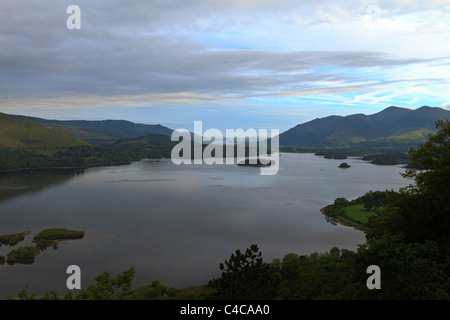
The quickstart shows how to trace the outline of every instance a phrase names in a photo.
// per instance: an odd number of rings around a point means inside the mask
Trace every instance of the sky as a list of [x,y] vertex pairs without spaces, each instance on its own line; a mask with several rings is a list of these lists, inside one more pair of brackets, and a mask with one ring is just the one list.
[[[262,0],[160,0],[138,1],[107,0],[103,1],[78,0],[0,0],[0,112],[63,120],[78,119],[96,120],[123,119],[138,123],[161,124],[173,129],[182,128],[192,130],[194,121],[203,121],[203,128],[277,129],[282,132],[300,123],[331,115],[372,114],[392,105],[414,109],[426,105],[450,109],[450,0],[354,1]],[[67,22],[73,16],[66,8],[76,4],[80,9],[80,29],[68,29]]]

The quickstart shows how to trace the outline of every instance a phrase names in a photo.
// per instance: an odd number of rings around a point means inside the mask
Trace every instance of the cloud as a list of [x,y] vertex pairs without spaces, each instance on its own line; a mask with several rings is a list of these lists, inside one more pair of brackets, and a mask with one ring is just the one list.
[[[66,29],[66,8],[74,1],[34,0],[23,2],[0,0],[0,108],[88,108],[98,106],[150,106],[154,104],[190,104],[219,103],[224,100],[271,99],[288,97],[351,93],[355,95],[346,100],[351,104],[383,101],[401,96],[399,87],[418,83],[429,88],[439,82],[444,83],[449,80],[444,52],[448,54],[449,16],[449,3],[445,1],[401,1],[393,3],[386,1],[322,1],[318,4],[312,1],[249,0],[207,1],[190,0],[120,1],[96,2],[84,0],[77,1],[82,13],[82,30],[75,31]],[[416,93],[402,89],[403,93],[411,95],[408,101],[413,101]],[[379,10],[377,17],[370,9],[374,2]],[[359,95],[360,91],[371,91],[364,96]],[[432,70],[431,64],[442,64]]]
[[102,95],[90,94],[66,95],[62,96],[35,98],[37,97],[27,98],[6,98],[2,99],[2,105],[10,109],[63,109],[79,109],[100,107],[121,107],[128,108],[160,106],[162,104],[178,104],[185,105],[206,103],[213,101],[217,102],[219,98],[211,96],[196,94],[188,92],[178,92],[174,93],[153,93],[138,95],[112,95],[106,96]]
[[301,84],[323,81],[357,81],[358,77],[332,72],[314,72],[315,69],[331,66],[342,68],[355,68],[388,67],[417,64],[431,61],[426,59],[400,59],[376,52],[314,51],[284,52],[276,52],[261,50],[217,50],[211,51],[181,39],[168,39],[164,36],[156,35],[139,35],[124,39],[119,36],[97,41],[90,35],[74,39],[62,40],[45,47],[35,47],[34,40],[20,45],[20,49],[13,41],[9,41],[8,50],[0,52],[0,64],[6,66],[0,76],[1,87],[0,94],[11,97],[27,95],[34,96],[36,91],[42,94],[62,93],[69,95],[76,93],[107,95],[139,95],[151,93],[172,93],[189,92],[200,94],[221,96],[231,92],[238,96],[252,94],[256,92],[270,92],[284,87],[293,88]]

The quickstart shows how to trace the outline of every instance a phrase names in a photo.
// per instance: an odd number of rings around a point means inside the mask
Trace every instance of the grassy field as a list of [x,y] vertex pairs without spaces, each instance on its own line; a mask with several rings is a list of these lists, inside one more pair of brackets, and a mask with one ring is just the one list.
[[373,211],[369,211],[365,209],[363,204],[361,203],[362,204],[357,204],[351,205],[344,207],[344,209],[345,215],[354,220],[363,223],[368,223],[368,217],[377,214]]

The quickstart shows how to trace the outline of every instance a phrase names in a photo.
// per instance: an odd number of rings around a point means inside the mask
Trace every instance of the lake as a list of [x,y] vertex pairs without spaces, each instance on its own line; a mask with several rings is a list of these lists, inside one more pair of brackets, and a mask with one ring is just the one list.
[[292,154],[282,153],[278,174],[271,176],[260,175],[260,168],[231,165],[175,165],[169,160],[144,160],[127,165],[91,168],[84,170],[62,170],[23,172],[0,175],[0,235],[31,230],[25,241],[14,247],[0,246],[0,255],[6,256],[11,249],[29,244],[36,233],[46,228],[59,227],[86,231],[83,239],[61,243],[56,250],[50,248],[38,255],[34,264],[0,265],[0,299],[14,295],[28,284],[31,292],[43,293],[51,290],[66,293],[67,267],[74,264],[81,268],[82,289],[94,283],[94,277],[108,270],[113,276],[134,266],[136,271],[133,287],[148,285],[155,279],[168,286],[178,288],[205,284],[210,280],[220,276],[219,264],[227,260],[236,249],[244,250],[252,244],[257,244],[267,262],[293,252],[300,254],[329,251],[333,246],[354,250],[366,241],[363,233],[353,228],[329,224],[319,210],[339,197],[354,199],[371,190],[397,189],[410,183],[399,174],[405,170],[400,166],[377,166],[356,158],[345,159],[352,167],[344,170],[337,167],[343,160],[331,160],[309,154]]

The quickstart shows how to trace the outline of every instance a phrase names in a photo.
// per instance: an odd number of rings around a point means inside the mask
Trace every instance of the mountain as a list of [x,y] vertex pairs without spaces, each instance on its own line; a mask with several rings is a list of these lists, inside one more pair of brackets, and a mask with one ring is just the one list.
[[63,168],[86,168],[94,166],[125,164],[146,158],[157,159],[165,157],[170,157],[172,148],[175,144],[168,135],[156,134],[149,134],[136,138],[130,138],[119,140],[115,142],[99,146],[95,146],[88,143],[71,137],[67,134],[58,130],[46,127],[41,124],[0,114],[0,172],[36,169]]
[[426,141],[429,133],[435,131],[435,121],[439,119],[450,119],[450,111],[441,108],[424,106],[415,110],[391,106],[373,115],[355,114],[347,116],[331,116],[323,118],[319,118],[296,126],[279,135],[280,146],[323,147],[354,146],[399,147],[407,147],[417,145]]
[[72,137],[67,134],[44,126],[38,123],[15,118],[2,113],[0,113],[0,148],[29,151],[39,153],[52,153],[70,147],[87,145],[88,143]]
[[87,120],[69,120],[65,121],[57,120],[50,120],[33,117],[15,115],[11,117],[38,123],[52,129],[61,131],[77,139],[83,140],[93,145],[103,145],[112,143],[122,139],[131,138],[135,138],[149,134],[160,134],[170,136],[173,130],[161,125],[137,124],[129,121],[121,120],[85,121]]

